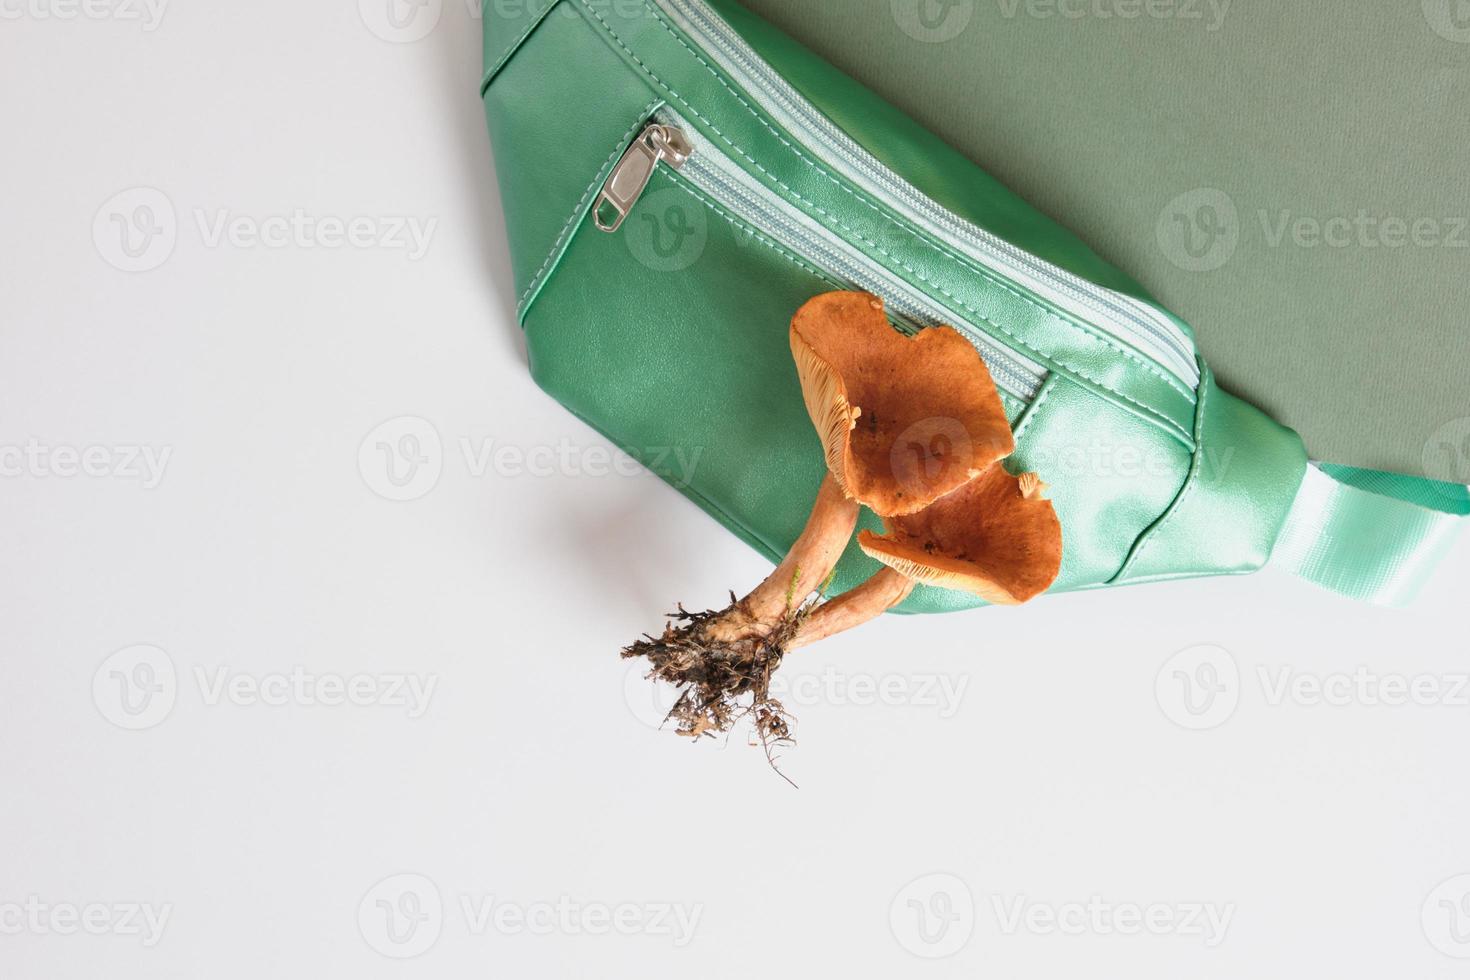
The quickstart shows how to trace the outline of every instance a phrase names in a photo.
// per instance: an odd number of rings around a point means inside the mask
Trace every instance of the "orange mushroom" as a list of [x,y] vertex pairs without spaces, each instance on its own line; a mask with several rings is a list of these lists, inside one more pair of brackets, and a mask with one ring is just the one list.
[[[787,738],[783,708],[769,697],[769,678],[787,651],[864,622],[903,600],[918,582],[970,591],[992,602],[1021,602],[1046,589],[1057,573],[1062,542],[1055,515],[1034,473],[1014,479],[998,464],[1015,446],[998,392],[977,349],[952,327],[935,326],[908,337],[891,327],[878,297],[862,292],[832,292],[815,297],[798,310],[791,323],[790,342],[805,403],[821,441],[827,469],[805,528],[782,562],[758,587],[723,610],[690,614],[681,608],[660,637],[649,636],[624,649],[623,657],[648,657],[652,676],[682,688],[671,715],[682,734],[694,736],[728,730],[736,718],[751,712],[766,748]],[[806,602],[828,580],[855,527],[861,504],[885,518],[886,535],[860,534],[859,546],[886,566],[859,587],[828,601]],[[750,706],[738,709],[736,698],[751,694]]]
[[884,517],[914,513],[958,487],[1013,450],[1013,438],[1000,398],[984,362],[973,345],[951,327],[933,327],[911,337],[897,332],[887,320],[881,298],[864,292],[842,291],[819,295],[802,306],[793,317],[789,338],[805,403],[822,444],[828,470],[804,531],[777,568],[719,622],[708,627],[715,638],[729,641],[772,626],[824,584],[853,533],[860,503]]
[[909,337],[894,330],[884,314],[882,299],[863,292],[831,292],[812,299],[797,312],[791,324],[790,341],[808,412],[822,441],[828,469],[845,494],[885,517],[914,513],[958,487],[1014,449],[1013,436],[994,382],[976,348],[952,327],[936,326]]
[[968,592],[993,604],[1018,605],[1044,592],[1058,576],[1062,551],[1061,527],[1051,502],[1041,496],[1046,487],[1034,472],[1012,477],[998,462],[958,489],[916,514],[886,518],[884,536],[865,530],[859,534],[859,547],[886,566],[864,583],[810,613],[787,648],[796,649],[870,620],[903,600],[917,583]]
[[1046,488],[1035,473],[1025,473],[1016,478],[997,464],[972,481],[918,514],[885,521],[887,534],[880,536],[866,530],[859,535],[859,544],[868,555],[912,579],[928,585],[969,592],[993,604],[1020,604],[1044,592],[1058,576],[1062,551],[1061,527],[1051,502],[1040,495]]

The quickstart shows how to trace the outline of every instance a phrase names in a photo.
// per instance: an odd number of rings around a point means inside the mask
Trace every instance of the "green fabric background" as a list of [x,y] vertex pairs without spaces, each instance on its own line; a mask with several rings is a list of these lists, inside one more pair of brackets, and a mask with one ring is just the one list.
[[1017,0],[742,0],[905,110],[1134,276],[1196,329],[1202,350],[1226,388],[1249,399],[1301,433],[1313,458],[1464,483],[1470,478],[1470,0]]

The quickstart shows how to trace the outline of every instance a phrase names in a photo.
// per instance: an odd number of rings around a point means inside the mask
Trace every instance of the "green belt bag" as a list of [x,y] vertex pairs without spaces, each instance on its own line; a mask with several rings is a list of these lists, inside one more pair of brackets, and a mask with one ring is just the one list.
[[[483,87],[530,366],[539,385],[774,561],[798,535],[824,472],[823,454],[804,407],[787,340],[790,317],[811,295],[840,287],[880,294],[900,330],[947,322],[974,341],[1002,393],[1018,447],[1009,468],[1037,472],[1049,484],[1066,543],[1057,591],[1256,570],[1269,561],[1342,593],[1381,602],[1403,602],[1424,581],[1470,512],[1467,487],[1309,462],[1298,435],[1218,387],[1187,326],[1067,232],[894,108],[731,0],[485,0],[486,68]],[[901,608],[912,613],[964,608],[977,599],[922,587]],[[857,583],[878,566],[853,546],[839,568],[835,592]]]

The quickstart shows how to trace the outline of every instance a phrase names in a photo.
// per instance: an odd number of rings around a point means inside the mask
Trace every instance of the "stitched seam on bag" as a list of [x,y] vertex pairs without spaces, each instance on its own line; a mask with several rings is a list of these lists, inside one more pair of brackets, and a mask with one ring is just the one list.
[[661,102],[662,98],[655,98],[648,103],[638,115],[637,119],[616,143],[612,152],[605,161],[571,213],[542,265],[518,301],[518,316],[523,316],[527,299],[540,284],[555,259],[560,253],[575,223],[583,216],[590,199],[606,180],[605,173],[626,150],[630,140],[649,115]]
[[[755,227],[730,214],[698,190],[694,185],[678,175],[677,171],[669,171],[668,176],[673,183],[681,187],[711,210],[723,218],[739,231],[747,232],[755,239],[813,276],[838,288],[844,288],[845,284],[816,268]],[[1033,404],[1006,393],[1001,393],[1003,399],[1007,398],[1020,406],[1023,412],[1030,410],[1021,428],[1014,433],[1013,439],[1018,440],[1021,433],[1034,415],[1034,410],[1044,403],[1053,386],[1043,384],[1042,393]]]
[[724,219],[739,231],[743,231],[749,234],[757,241],[765,245],[796,266],[829,284],[840,287],[841,283],[807,263],[798,256],[754,227],[729,214],[717,204],[697,190],[693,185],[678,177],[675,172],[669,172],[672,181]]
[[1047,399],[1056,384],[1044,384],[1035,401],[1031,403],[1026,416],[1013,434],[1013,442],[1017,445]]
[[[1193,394],[1176,379],[1112,339],[1089,330],[1080,323],[1063,317],[997,276],[994,272],[971,262],[898,219],[829,173],[776,130],[703,56],[675,32],[660,10],[643,0],[645,6],[666,32],[713,76],[759,124],[812,170],[874,212],[878,217],[912,238],[917,245],[928,248],[972,271],[1038,311],[1051,321],[1080,335],[1089,342],[1103,344],[1157,377],[1186,398],[1192,400]],[[605,19],[585,0],[579,0],[587,12],[599,21],[622,50],[661,87],[671,94],[748,162],[799,202],[828,219],[853,236],[953,300],[950,294],[867,237],[781,181],[745,152],[634,53]],[[1036,356],[1054,361],[1142,408],[1139,403],[1056,357],[1048,358],[1026,345],[1008,329],[986,318],[981,318]]]
[[[683,105],[744,159],[797,201],[833,222],[974,316],[1007,336],[1021,349],[1039,359],[1049,361],[1114,394],[1189,443],[1189,432],[1161,412],[1117,390],[1074,364],[1054,356],[1048,357],[1028,345],[1009,329],[986,316],[889,252],[787,185],[755,160],[637,56],[599,13],[584,0],[580,0],[584,9],[601,23],[614,42],[658,85]],[[751,113],[758,123],[817,172],[848,193],[858,196],[802,155],[800,151],[776,131],[695,52],[660,19],[661,26],[707,68],[727,91]],[[1062,319],[982,269],[978,269],[957,256],[948,256],[1035,308],[1060,325],[1071,328],[1090,341],[1097,342],[1101,339]],[[912,229],[906,228],[865,200],[858,198],[895,226],[913,236],[919,244],[926,244]],[[1109,342],[1109,345],[1155,374],[1159,373],[1133,354]],[[1177,385],[1171,379],[1159,374],[1168,384]],[[937,252],[948,254],[943,249],[931,245]]]
[[[799,256],[753,226],[728,213],[686,180],[678,176],[677,171],[669,171],[668,175],[672,181],[724,219],[739,231],[743,231],[813,276],[838,288],[845,288],[844,284],[806,262]],[[1033,404],[1004,392],[1000,393],[1003,400],[1007,398],[1019,405],[1023,412],[1028,412],[1022,426],[1013,435],[1013,440],[1019,440],[1021,433],[1034,415],[1034,410],[1044,403],[1053,386],[1043,383],[1041,394]]]
[[499,56],[493,66],[484,73],[480,89],[482,99],[499,72],[518,50],[527,38],[543,21],[560,0],[551,0],[547,5]]
[[[673,182],[738,229],[747,229],[752,236],[795,265],[823,280],[836,285],[829,277],[806,264],[775,241],[730,215],[694,188],[686,181],[676,176],[676,172],[669,171],[668,175]],[[759,542],[762,550],[768,559],[779,562],[781,551],[772,546],[745,521],[735,516],[725,508],[695,488],[691,481],[678,484],[664,478],[668,483],[680,492],[696,499],[709,510],[716,512],[727,525],[735,525],[742,529],[749,540]],[[603,431],[578,413],[573,413],[599,431]],[[653,470],[647,464],[643,463],[646,469]]]
[[[1196,449],[1192,455],[1190,468],[1184,485],[1167,512],[1159,522],[1144,532],[1144,537],[1135,546],[1133,552],[1126,560],[1123,566],[1109,581],[1120,582],[1157,539],[1158,535],[1166,529],[1180,512],[1197,483],[1204,451],[1202,438],[1196,438]],[[1201,378],[1198,436],[1202,434],[1209,391],[1211,383],[1207,376]]]

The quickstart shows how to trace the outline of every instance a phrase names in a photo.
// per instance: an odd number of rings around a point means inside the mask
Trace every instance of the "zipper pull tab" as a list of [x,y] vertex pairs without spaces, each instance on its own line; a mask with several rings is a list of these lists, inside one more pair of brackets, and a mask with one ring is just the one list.
[[612,170],[593,208],[594,225],[602,232],[616,232],[647,186],[658,163],[662,161],[677,169],[683,165],[693,151],[692,145],[678,128],[651,122],[628,148]]

